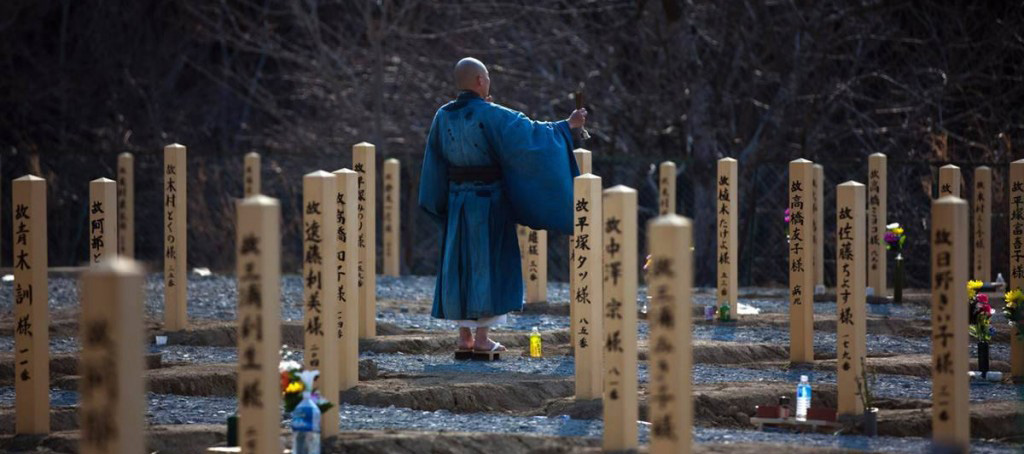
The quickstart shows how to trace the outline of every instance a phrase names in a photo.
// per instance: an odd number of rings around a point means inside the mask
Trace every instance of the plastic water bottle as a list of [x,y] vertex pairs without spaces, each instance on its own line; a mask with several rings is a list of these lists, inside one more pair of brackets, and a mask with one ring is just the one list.
[[530,358],[540,358],[542,355],[542,345],[541,336],[538,327],[534,326],[532,330],[530,337],[529,343],[530,347]]
[[311,396],[313,379],[317,374],[311,374],[307,381],[307,371],[303,371],[300,376],[305,384],[302,401],[296,407],[292,413],[291,425],[293,433],[292,454],[320,454],[321,450],[320,436],[321,414],[319,408],[313,401]]
[[811,388],[806,375],[801,375],[800,382],[797,387],[796,400],[796,420],[801,421],[806,421],[808,410],[811,404]]
[[1002,274],[998,272],[997,277],[995,282],[999,287],[1004,287],[1006,283]]

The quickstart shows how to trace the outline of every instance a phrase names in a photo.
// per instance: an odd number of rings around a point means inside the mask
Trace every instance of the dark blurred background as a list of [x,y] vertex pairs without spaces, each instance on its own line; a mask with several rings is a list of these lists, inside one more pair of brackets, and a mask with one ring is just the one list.
[[[978,164],[994,167],[993,271],[1007,269],[1006,173],[1024,138],[1024,8],[1020,2],[874,1],[850,2],[742,1],[550,1],[84,0],[7,0],[0,3],[0,158],[2,162],[2,264],[10,265],[10,180],[29,172],[48,180],[50,262],[54,267],[85,262],[87,181],[113,176],[118,152],[135,153],[137,256],[153,262],[161,258],[160,165],[163,146],[176,141],[189,146],[189,263],[219,270],[233,269],[233,200],[241,194],[242,155],[251,150],[263,154],[264,193],[283,200],[285,270],[298,269],[301,175],[320,168],[331,170],[351,165],[351,144],[366,140],[377,144],[379,160],[395,156],[403,163],[403,272],[429,275],[436,269],[438,231],[415,206],[423,139],[435,109],[456,94],[449,77],[452,64],[463,56],[477,56],[490,66],[495,100],[544,121],[565,118],[574,106],[570,92],[585,89],[595,170],[607,187],[622,183],[639,189],[642,224],[657,210],[652,164],[671,159],[678,164],[678,211],[695,220],[697,284],[714,285],[714,160],[729,156],[740,159],[740,285],[772,285],[786,282],[786,247],[782,221],[788,161],[803,156],[826,166],[826,207],[834,207],[834,185],[850,179],[866,182],[868,154],[881,151],[889,156],[889,219],[907,225],[908,284],[928,285],[927,217],[939,166],[951,162],[963,168],[966,189]],[[551,278],[565,279],[567,245],[564,238],[550,239]],[[834,247],[826,241],[827,281],[834,281]],[[827,212],[826,227],[834,232],[834,214]]]

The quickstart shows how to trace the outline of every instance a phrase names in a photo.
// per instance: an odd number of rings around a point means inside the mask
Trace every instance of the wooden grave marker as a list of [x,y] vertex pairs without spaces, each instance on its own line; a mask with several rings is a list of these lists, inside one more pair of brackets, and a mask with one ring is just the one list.
[[648,284],[651,296],[649,346],[649,376],[650,454],[676,454],[692,452],[692,424],[693,420],[691,327],[692,323],[692,221],[677,215],[671,214],[652,219],[647,229],[652,260],[648,273]]
[[967,300],[966,285],[968,278],[968,207],[966,201],[954,196],[944,196],[932,202],[931,236],[932,354],[932,427],[933,440],[940,444],[959,447],[965,453],[969,446],[970,436],[968,338],[968,315],[965,306]]
[[824,167],[819,164],[813,164],[813,183],[812,185],[814,196],[812,207],[814,214],[812,226],[814,234],[813,236],[814,258],[814,279],[815,285],[814,290],[815,294],[824,294],[826,290],[825,286],[824,247],[824,231],[825,227],[824,218],[825,209],[824,188]]
[[[1014,161],[1010,164],[1009,179],[1009,205],[1008,209],[1009,229],[1009,290],[1017,289],[1024,290],[1024,159]],[[1018,333],[1011,333],[1011,376],[1018,378],[1024,378],[1024,342],[1018,334],[1021,329],[1021,325],[1014,330]]]
[[183,330],[188,327],[187,307],[187,181],[186,148],[179,144],[171,144],[164,148],[164,301],[164,330],[169,331]]
[[664,161],[659,166],[659,175],[658,179],[659,185],[659,196],[658,200],[659,210],[659,215],[672,214],[676,214],[676,166],[674,162],[668,161]]
[[250,152],[244,155],[243,168],[243,193],[245,198],[260,194],[262,190],[261,185],[261,155],[255,152]]
[[359,338],[372,338],[376,336],[376,179],[376,156],[375,145],[365,142],[353,145],[353,170],[359,174],[358,200],[358,246],[359,250],[358,281],[360,309]]
[[603,261],[604,265],[603,288],[603,329],[605,336],[603,344],[604,366],[603,419],[605,423],[603,437],[603,447],[605,451],[621,451],[638,448],[637,422],[638,418],[637,357],[637,251],[637,190],[620,185],[603,191]]
[[334,330],[337,326],[336,296],[337,292],[337,243],[336,239],[337,223],[336,219],[337,179],[334,174],[319,170],[303,176],[303,226],[304,326],[304,368],[308,370],[319,370],[320,374],[317,380],[317,387],[322,395],[326,396],[336,405],[321,416],[323,437],[335,435],[339,432],[339,417],[337,401],[339,394],[339,366],[334,363],[339,357],[339,347]]
[[82,350],[79,356],[79,374],[83,379],[78,380],[80,401],[79,412],[80,429],[79,450],[82,454],[145,453],[146,412],[147,406],[145,381],[143,291],[145,276],[142,266],[131,259],[119,258],[114,254],[85,272],[82,277],[82,303],[79,328]]
[[808,363],[813,361],[813,302],[814,272],[813,267],[814,253],[811,223],[813,212],[811,204],[812,193],[813,163],[805,159],[797,159],[789,163],[789,199],[788,206],[790,210],[789,274],[790,292],[790,361],[794,363]]
[[992,282],[991,263],[991,235],[992,197],[992,169],[986,166],[980,166],[974,170],[973,201],[971,208],[973,220],[973,234],[972,238],[973,250],[973,268],[970,278],[987,283]]
[[959,167],[951,164],[947,164],[939,169],[939,192],[938,197],[940,198],[947,195],[952,195],[956,197],[961,197],[961,191],[962,179],[961,172]]
[[119,255],[129,258],[135,258],[134,225],[134,159],[132,154],[125,152],[118,155],[117,168],[117,211],[118,227],[117,231],[118,243],[117,241]]
[[865,208],[865,186],[859,182],[850,181],[837,186],[836,221],[836,274],[837,320],[836,349],[837,361],[838,415],[862,415],[864,410],[858,385],[866,355],[866,323],[865,319],[866,297],[866,250],[864,245],[866,237]]
[[602,257],[600,248],[602,244],[602,195],[601,178],[592,174],[584,174],[574,179],[574,231],[573,244],[575,260],[570,271],[576,275],[570,293],[576,325],[574,350],[575,360],[575,391],[577,399],[593,399],[601,397],[603,385],[602,348],[603,335],[602,324]]
[[46,180],[32,175],[26,175],[12,181],[12,212],[14,296],[15,434],[46,434],[50,432],[49,367],[49,340],[47,230],[47,213]]
[[236,256],[238,299],[237,317],[238,323],[238,370],[237,374],[238,438],[242,452],[256,454],[277,454],[282,452],[281,437],[281,393],[279,387],[279,374],[277,366],[280,361],[281,329],[281,271],[280,260],[281,236],[280,232],[281,212],[279,200],[256,194],[242,200],[237,206]]
[[525,228],[526,232],[524,257],[525,261],[525,271],[524,276],[526,292],[526,303],[547,302],[547,231]]
[[401,186],[400,163],[396,158],[389,158],[383,162],[383,233],[384,275],[398,277],[400,272],[401,239],[400,241],[401,223],[400,213]]
[[732,158],[723,158],[717,162],[717,249],[717,301],[718,305],[728,304],[732,314],[736,314],[738,297],[738,262],[739,258],[738,243],[738,196],[738,161]]
[[114,258],[118,255],[117,208],[117,183],[113,180],[106,178],[100,178],[91,181],[89,185],[89,205],[88,209],[89,215],[89,262],[91,266],[97,265],[102,261]]
[[888,296],[887,283],[887,252],[884,240],[887,222],[887,155],[880,153],[873,153],[868,158],[867,214],[868,220],[867,260],[869,293],[883,298]]
[[[592,173],[592,152],[586,149],[578,148],[573,151],[573,156],[576,162],[581,175]],[[568,235],[569,256],[569,273],[568,271],[570,291],[575,288],[576,271],[575,270],[575,258],[574,235],[572,234]],[[576,345],[577,317],[575,314],[576,307],[571,302],[571,295],[570,298],[570,337],[571,345]]]
[[344,391],[357,385],[359,380],[358,375],[359,335],[358,328],[360,321],[359,312],[360,308],[358,285],[358,259],[359,251],[357,238],[358,220],[357,214],[358,206],[358,187],[359,173],[349,169],[341,169],[333,172],[337,180],[336,218],[337,224],[337,283],[338,287],[336,297],[338,324],[337,336],[339,347],[339,365],[340,369],[339,390]]

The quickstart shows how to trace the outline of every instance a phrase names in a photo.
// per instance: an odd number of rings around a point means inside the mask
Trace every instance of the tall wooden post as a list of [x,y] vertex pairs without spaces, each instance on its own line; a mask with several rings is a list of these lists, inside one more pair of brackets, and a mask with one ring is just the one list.
[[584,174],[574,179],[574,208],[575,216],[573,245],[575,257],[571,272],[575,274],[573,286],[570,290],[571,304],[574,308],[576,325],[575,338],[575,390],[577,399],[592,399],[601,397],[603,388],[602,365],[603,352],[601,346],[603,338],[601,304],[603,300],[601,279],[602,275],[601,254],[602,236],[601,223],[603,218],[602,209],[601,178],[592,174]]
[[814,200],[812,207],[814,214],[813,226],[814,270],[815,294],[825,294],[824,249],[824,216],[825,210],[824,187],[824,169],[822,165],[818,164],[813,164],[813,178],[812,185],[814,196]]
[[46,180],[32,175],[26,175],[12,181],[12,208],[14,296],[15,397],[16,434],[45,434],[50,432],[49,402],[49,343],[48,286]]
[[359,174],[358,202],[358,242],[359,252],[358,281],[361,323],[359,325],[359,338],[372,338],[376,336],[376,184],[376,170],[375,145],[365,142],[353,145],[353,170]]
[[164,295],[164,330],[169,331],[178,331],[186,328],[188,324],[187,311],[187,181],[186,148],[179,144],[171,144],[164,148]]
[[[581,175],[591,173],[592,169],[592,153],[588,150],[580,148],[574,150],[573,155]],[[568,239],[569,245],[569,279],[570,293],[575,287],[576,272],[575,267],[575,258],[574,235],[569,235]],[[572,345],[576,345],[577,320],[575,304],[571,304],[574,296],[570,295],[570,340]]]
[[[1019,289],[1024,290],[1024,159],[1014,161],[1010,164],[1009,179],[1008,185],[1010,189],[1009,194],[1009,244],[1010,274],[1009,289]],[[1024,342],[1018,334],[1022,328],[1018,323],[1017,333],[1011,333],[1011,376],[1019,378],[1024,377]]]
[[[320,393],[336,403],[339,392],[339,366],[333,362],[339,358],[339,346],[333,331],[337,326],[337,309],[336,305],[337,273],[336,209],[337,188],[335,175],[321,170],[306,174],[303,179],[303,224],[304,328],[304,368],[310,370],[315,369],[321,371],[317,381]],[[339,429],[338,405],[322,415],[322,432],[325,437],[338,434]]]
[[865,317],[866,295],[866,257],[865,242],[866,234],[865,211],[865,186],[859,182],[850,181],[837,186],[836,223],[836,240],[837,244],[836,261],[837,327],[837,361],[838,413],[842,415],[860,415],[864,411],[857,382],[861,377],[863,363],[866,357],[866,326]]
[[260,194],[262,190],[261,185],[261,156],[255,152],[249,152],[244,156],[243,169],[243,191],[245,198]]
[[637,299],[637,191],[631,188],[620,185],[603,191],[603,259],[604,265],[603,288],[604,372],[603,418],[604,422],[603,447],[605,451],[623,451],[638,448],[637,422],[638,417],[637,386],[637,321],[636,303]]
[[589,173],[592,173],[592,152],[586,149],[580,148],[579,149],[575,149],[573,153],[579,170],[581,175]]
[[134,235],[134,159],[132,154],[125,152],[118,155],[117,168],[117,216],[118,220],[117,241],[119,255],[129,258],[134,258],[135,254]]
[[868,286],[875,295],[883,298],[888,296],[887,289],[887,259],[884,238],[887,222],[887,155],[880,153],[874,153],[868,157],[868,185],[867,189],[868,205],[868,239],[867,243],[868,265]]
[[526,289],[526,303],[532,303],[543,302],[547,301],[547,231],[526,228],[525,249],[524,253],[525,267],[524,277]]
[[390,158],[383,162],[383,230],[384,274],[388,276],[400,276],[400,258],[401,246],[400,235],[401,229],[400,210],[401,188],[400,165],[398,159]]
[[674,214],[657,217],[647,226],[652,263],[648,271],[651,300],[650,317],[650,385],[650,454],[673,454],[691,452],[693,411],[692,386],[691,304],[692,290],[692,225],[690,220]]
[[82,279],[82,303],[79,339],[82,343],[79,365],[79,390],[80,452],[84,454],[129,453],[142,453],[145,448],[146,410],[143,351],[144,347],[143,291],[144,273],[141,265],[130,259],[119,259],[115,254],[84,273]]
[[972,214],[974,219],[973,228],[973,267],[971,279],[979,280],[986,283],[992,282],[991,269],[991,235],[992,169],[986,166],[980,166],[974,170],[974,184]]
[[962,181],[961,172],[959,167],[951,164],[947,164],[939,169],[939,197],[950,195],[957,197],[961,197],[961,187]]
[[94,266],[105,260],[116,257],[118,252],[118,237],[116,224],[117,210],[117,185],[115,181],[105,178],[99,178],[90,182],[89,187],[90,200],[88,209],[89,215],[89,250],[90,264]]
[[797,159],[789,163],[789,199],[790,219],[789,268],[790,298],[790,361],[796,363],[807,363],[813,361],[813,301],[812,293],[814,284],[813,266],[814,254],[811,221],[813,214],[811,203],[812,192],[813,166],[812,162],[805,159]]
[[723,158],[718,161],[717,168],[717,240],[718,255],[717,262],[717,301],[719,306],[727,303],[731,307],[732,313],[736,313],[738,294],[738,196],[738,161],[732,158]]
[[[244,453],[261,454],[279,454],[282,450],[280,438],[281,409],[281,396],[277,366],[280,361],[281,325],[281,307],[280,232],[281,214],[279,200],[256,194],[246,198],[237,205],[236,268],[238,295],[238,365],[237,384],[239,445]],[[327,396],[334,402],[334,396]]]
[[970,439],[970,426],[968,371],[968,324],[967,315],[962,302],[967,300],[965,283],[968,279],[967,271],[968,241],[968,208],[965,200],[953,196],[944,196],[932,202],[932,223],[931,240],[932,262],[932,387],[933,391],[932,420],[933,441],[945,445],[956,446],[967,452]]
[[359,251],[357,238],[358,220],[357,214],[358,206],[358,186],[359,174],[349,169],[341,169],[333,172],[337,180],[336,219],[338,223],[336,239],[337,245],[337,282],[338,288],[336,297],[338,324],[337,336],[339,347],[339,362],[340,372],[339,389],[344,391],[358,385],[358,328],[360,321],[359,313],[360,307],[358,285],[358,259]]
[[670,161],[663,161],[659,167],[659,197],[658,201],[659,207],[659,215],[672,214],[676,214],[676,165]]

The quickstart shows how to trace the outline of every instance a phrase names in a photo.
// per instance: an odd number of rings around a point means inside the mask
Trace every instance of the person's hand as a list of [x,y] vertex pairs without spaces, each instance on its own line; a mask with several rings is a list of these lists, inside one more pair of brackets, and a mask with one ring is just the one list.
[[567,120],[571,129],[582,128],[585,124],[587,116],[587,111],[584,107],[580,109],[574,110],[570,116]]

